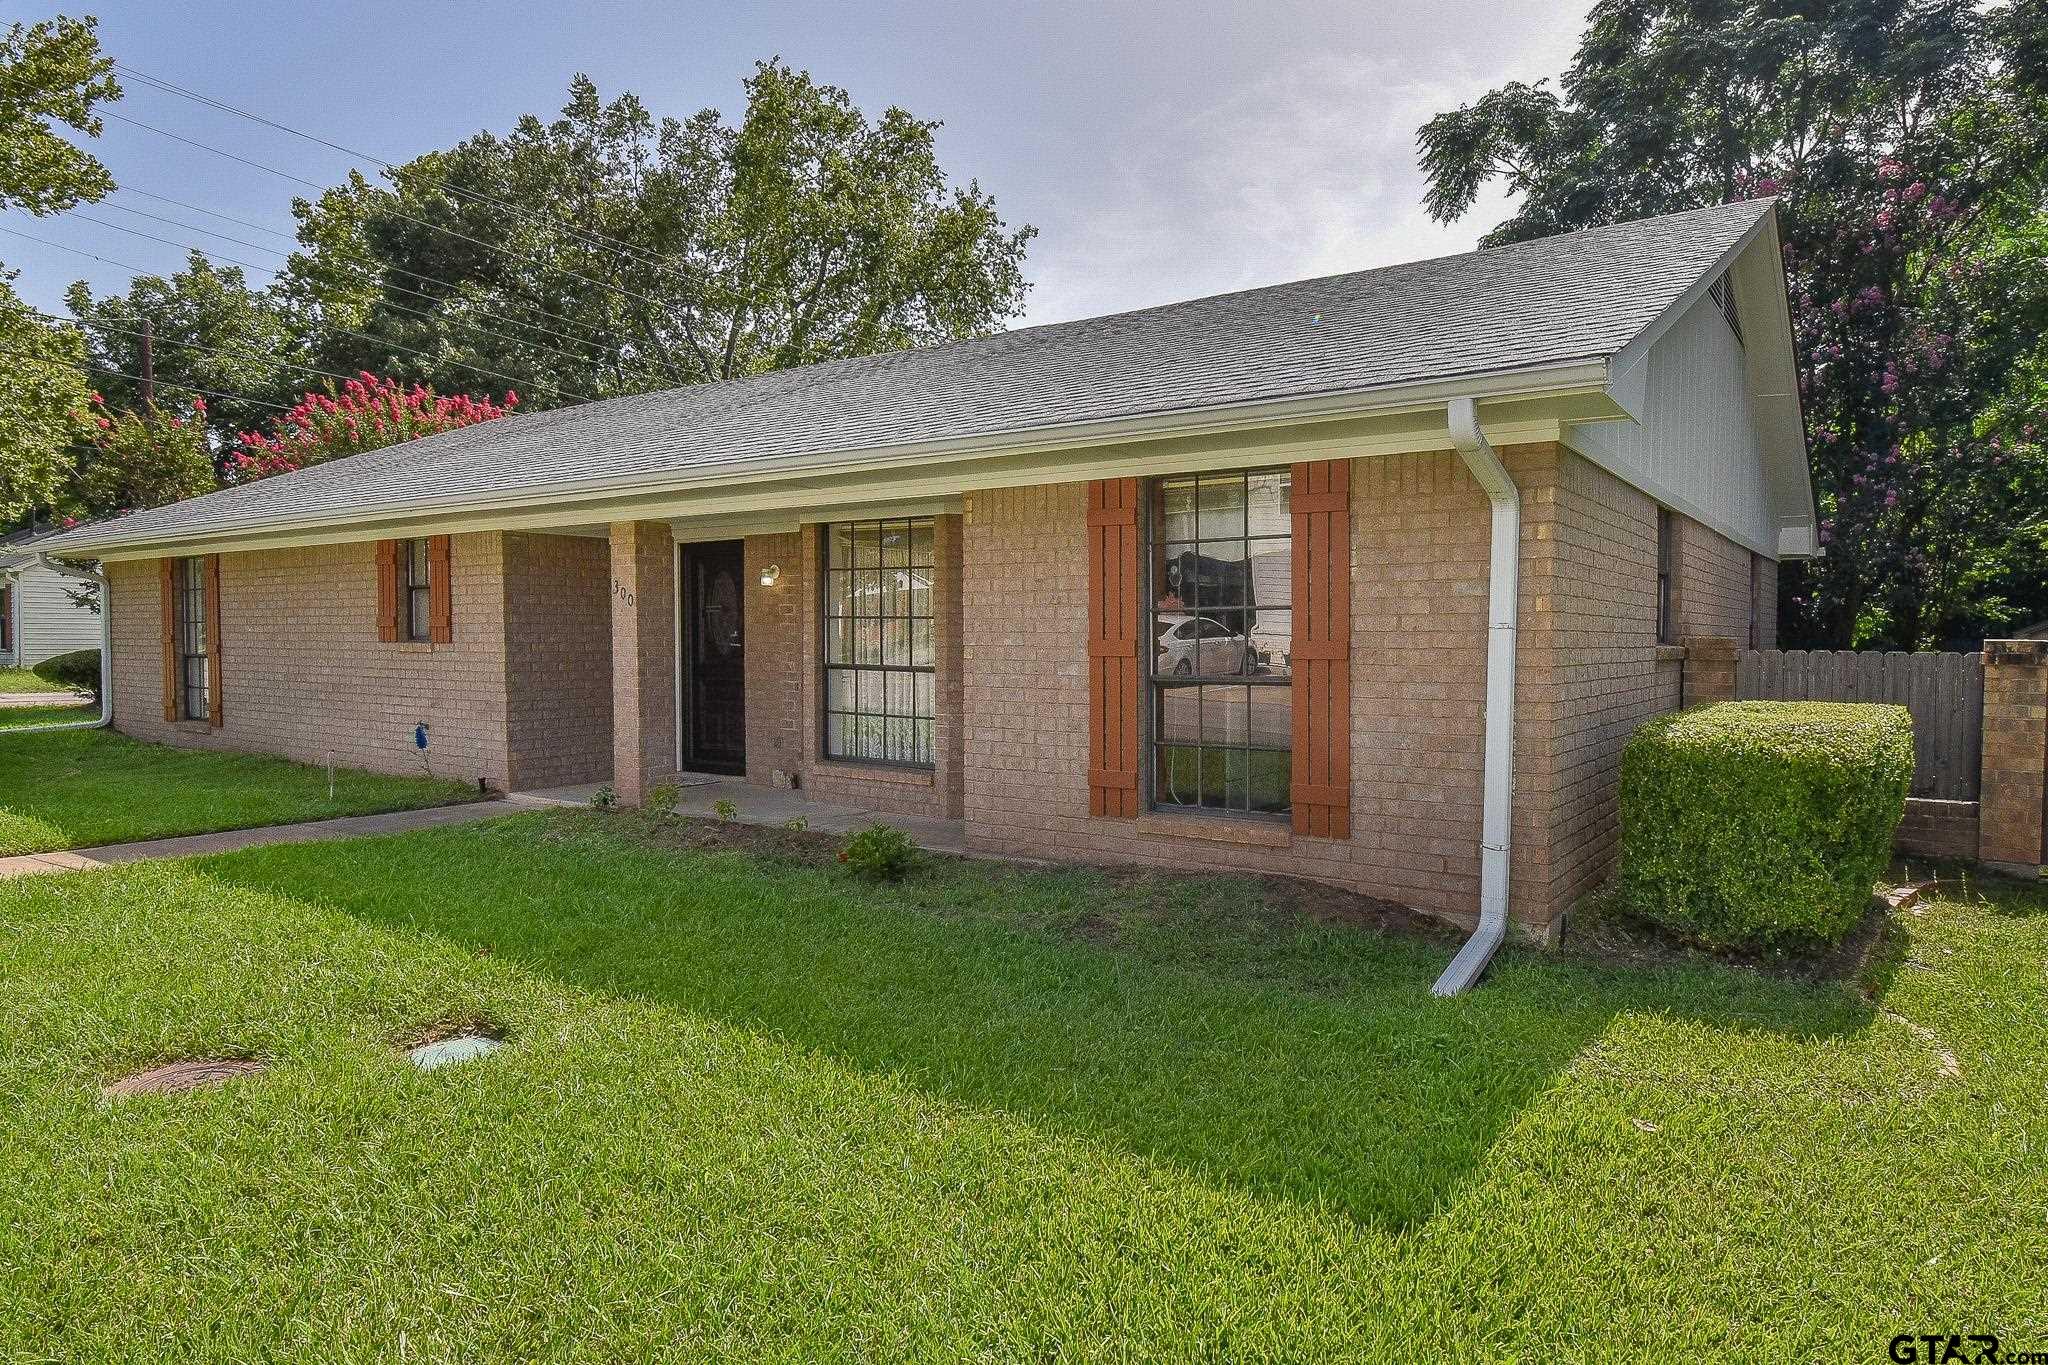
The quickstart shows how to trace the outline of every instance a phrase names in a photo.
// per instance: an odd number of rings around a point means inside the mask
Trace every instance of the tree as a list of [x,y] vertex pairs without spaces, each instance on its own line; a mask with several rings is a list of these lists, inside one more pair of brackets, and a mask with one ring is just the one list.
[[2045,181],[2048,151],[2041,7],[2036,1],[1987,12],[1968,0],[1599,0],[1561,86],[1511,84],[1422,126],[1419,137],[1430,213],[1447,222],[1470,210],[1483,183],[1502,180],[1520,201],[1487,242],[1510,241],[1763,194],[1779,195],[1800,378],[1827,555],[1782,575],[1786,639],[1800,643],[1928,645],[2048,608],[2048,587],[2036,574],[2040,537],[2021,530],[2048,491],[2048,459],[2040,445],[2048,287]]
[[985,334],[1022,310],[1022,256],[1033,229],[1007,230],[980,186],[953,187],[936,160],[933,124],[893,107],[871,122],[841,90],[769,61],[746,82],[747,112],[736,126],[707,109],[684,121],[657,119],[630,92],[608,103],[579,75],[556,122],[523,117],[506,136],[483,133],[394,169],[387,189],[358,178],[298,207],[301,245],[280,287],[298,307],[329,324],[317,363],[338,370],[369,369],[450,391],[509,381],[543,407]]
[[91,394],[89,418],[94,429],[90,451],[81,462],[64,508],[72,517],[95,518],[164,505],[213,490],[217,486],[212,449],[206,434],[206,400],[194,397],[185,411],[167,411],[156,403],[137,409],[110,407],[99,393]]
[[306,393],[276,424],[275,435],[244,431],[227,463],[230,480],[241,483],[504,416],[518,407],[520,400],[516,391],[507,391],[501,404],[464,395],[442,396],[417,383],[408,389],[387,378],[365,372],[336,391]]
[[265,289],[249,287],[239,267],[216,267],[202,254],[193,252],[185,269],[166,277],[137,276],[123,293],[96,298],[82,281],[67,291],[67,305],[85,332],[90,361],[101,370],[100,388],[110,406],[141,408],[140,384],[122,375],[140,375],[143,329],[151,332],[159,401],[176,404],[196,388],[220,394],[204,410],[212,432],[224,448],[241,431],[254,427],[296,395],[304,374],[292,367],[304,359],[301,328],[285,307]]
[[[108,61],[99,53],[91,19],[58,18],[33,24],[13,23],[0,37],[0,206],[44,216],[105,195],[113,185],[103,165],[53,129],[59,123],[87,136],[97,136],[102,125],[92,112],[97,102],[120,98]],[[53,329],[21,300],[10,285],[14,273],[0,266],[0,525],[51,504],[71,467],[71,446],[82,434],[87,388],[79,367],[85,357],[77,337]]]

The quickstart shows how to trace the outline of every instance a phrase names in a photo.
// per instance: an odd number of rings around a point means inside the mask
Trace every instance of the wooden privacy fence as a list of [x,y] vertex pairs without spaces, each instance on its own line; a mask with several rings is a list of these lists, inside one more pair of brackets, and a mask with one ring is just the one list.
[[1979,800],[1984,690],[1983,654],[1937,653],[1745,650],[1737,655],[1736,696],[1741,699],[1883,702],[1905,705],[1914,717],[1916,772],[1911,795],[1920,798],[1968,801]]

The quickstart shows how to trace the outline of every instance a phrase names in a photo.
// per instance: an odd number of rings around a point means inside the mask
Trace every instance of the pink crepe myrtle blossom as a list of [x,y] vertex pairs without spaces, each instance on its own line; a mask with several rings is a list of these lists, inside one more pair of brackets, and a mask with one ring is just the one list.
[[243,432],[225,462],[231,482],[245,482],[336,458],[506,416],[518,406],[518,395],[509,389],[501,402],[464,395],[442,395],[417,382],[408,387],[366,371],[327,393],[309,393],[278,419],[273,434]]

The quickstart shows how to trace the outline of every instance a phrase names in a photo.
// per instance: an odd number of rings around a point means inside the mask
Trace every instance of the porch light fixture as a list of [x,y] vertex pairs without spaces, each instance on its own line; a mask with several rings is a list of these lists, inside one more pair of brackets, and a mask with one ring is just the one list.
[[779,581],[780,573],[779,564],[770,564],[761,571],[759,582],[762,587],[772,587]]

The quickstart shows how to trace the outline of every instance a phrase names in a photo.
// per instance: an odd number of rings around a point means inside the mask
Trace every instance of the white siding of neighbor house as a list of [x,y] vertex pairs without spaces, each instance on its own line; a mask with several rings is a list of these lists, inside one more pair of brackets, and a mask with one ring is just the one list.
[[1742,345],[1717,304],[1705,294],[1650,348],[1643,421],[1585,423],[1570,429],[1568,441],[1591,458],[1665,503],[1768,557],[1778,558],[1777,533]]
[[14,663],[29,668],[49,657],[74,650],[100,647],[101,637],[99,615],[73,605],[65,590],[70,580],[37,566],[24,569],[14,583]]

